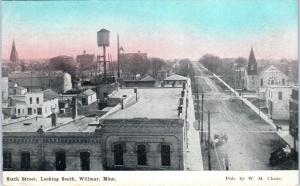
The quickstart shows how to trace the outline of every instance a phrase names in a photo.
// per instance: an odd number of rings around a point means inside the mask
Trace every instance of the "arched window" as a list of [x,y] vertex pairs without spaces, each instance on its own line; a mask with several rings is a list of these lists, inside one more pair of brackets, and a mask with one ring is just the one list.
[[88,152],[80,152],[81,168],[81,170],[86,171],[86,170],[90,170],[90,153]]
[[123,154],[125,149],[124,144],[115,144],[113,149],[114,151],[114,165],[124,165],[124,163]]
[[170,166],[171,164],[171,159],[170,146],[168,145],[161,145],[161,165],[164,166]]
[[147,153],[146,146],[141,144],[142,145],[137,145],[137,161],[138,165],[146,166],[147,164]]
[[26,170],[30,169],[30,152],[22,152],[21,155],[21,168],[22,170]]
[[66,157],[65,152],[61,151],[60,152],[56,152],[55,157],[56,155],[56,170],[65,170],[66,166]]
[[4,170],[8,170],[12,168],[12,156],[11,152],[3,152],[3,168]]

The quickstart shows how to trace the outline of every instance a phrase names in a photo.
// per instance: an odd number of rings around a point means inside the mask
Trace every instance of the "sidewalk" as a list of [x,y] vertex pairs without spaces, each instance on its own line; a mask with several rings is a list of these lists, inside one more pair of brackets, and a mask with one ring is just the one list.
[[[270,125],[276,130],[276,126],[273,121],[273,120],[268,117],[267,115],[260,111],[259,110],[259,109],[248,100],[239,96],[239,93],[237,92],[232,88],[218,76],[215,74],[211,72],[213,75],[215,77],[222,83],[232,92],[234,93],[236,97],[237,97],[241,100],[248,106],[257,114],[260,115],[260,116],[264,121]],[[292,147],[294,146],[293,139],[293,138],[289,133],[288,131],[277,131],[276,133],[288,144]],[[201,65],[201,67],[209,71],[208,69]]]
[[185,159],[184,164],[184,170],[188,170],[199,171],[203,170],[203,165],[202,154],[200,144],[199,131],[197,131],[194,127],[194,123],[196,122],[195,118],[194,105],[192,96],[192,92],[191,87],[189,82],[188,93],[187,97],[188,95],[189,104],[187,114],[188,112],[187,121],[187,141],[188,145],[184,148]]

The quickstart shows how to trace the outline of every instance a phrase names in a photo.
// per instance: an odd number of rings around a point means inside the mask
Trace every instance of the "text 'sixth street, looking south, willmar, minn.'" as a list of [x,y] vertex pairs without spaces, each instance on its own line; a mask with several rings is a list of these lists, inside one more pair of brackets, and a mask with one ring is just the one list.
[[3,1],[2,42],[2,75],[1,79],[3,148],[3,171],[51,171],[150,170],[170,170],[201,171],[298,170],[298,73],[297,44],[298,38],[297,1],[208,1],[154,1]]

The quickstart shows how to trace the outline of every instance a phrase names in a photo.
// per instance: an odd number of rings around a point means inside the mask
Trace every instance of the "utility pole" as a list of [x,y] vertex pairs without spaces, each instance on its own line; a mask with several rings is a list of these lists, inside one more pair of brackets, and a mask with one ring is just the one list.
[[204,126],[203,122],[203,118],[204,114],[203,115],[204,111],[204,95],[202,92],[201,99],[202,97],[201,102],[201,144],[203,141],[203,124]]
[[200,119],[199,121],[200,117],[199,119],[200,115],[200,103],[199,98],[198,85],[196,91],[197,106],[197,116],[198,126],[198,130],[200,130]]
[[211,162],[210,147],[210,111],[208,111],[208,169],[211,170]]
[[261,121],[260,111],[261,113],[261,109],[260,106],[261,108],[260,100],[260,96],[259,87],[258,90],[258,105],[259,109],[258,107],[259,111],[259,118]]
[[120,77],[120,61],[119,60],[120,54],[119,39],[119,34],[117,34],[117,72],[118,70],[117,74],[118,80]]
[[107,78],[106,80],[107,76],[106,62],[106,48],[107,47],[103,46],[103,53],[104,67],[104,81],[106,84],[107,80]]

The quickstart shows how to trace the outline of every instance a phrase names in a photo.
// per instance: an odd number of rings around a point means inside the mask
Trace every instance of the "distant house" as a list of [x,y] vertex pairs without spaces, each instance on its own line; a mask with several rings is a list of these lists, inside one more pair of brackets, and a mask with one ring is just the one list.
[[53,91],[49,89],[48,90],[37,92],[25,92],[24,94],[20,94],[12,95],[9,98],[9,103],[8,107],[10,107],[13,111],[13,112],[16,117],[20,117],[34,115],[42,117],[46,117],[50,116],[53,112],[57,113],[59,109],[58,105],[58,101],[59,95]]
[[188,79],[187,77],[181,76],[177,74],[174,74],[170,76],[165,79],[164,80],[164,86],[167,87],[182,87],[184,82],[185,83],[186,83]]
[[124,80],[123,82],[125,87],[155,87],[157,82],[158,81],[149,75],[147,75],[147,76],[139,80]]
[[82,103],[82,105],[89,105],[97,101],[97,99],[96,92],[92,91],[94,90],[88,89],[84,91],[77,96],[81,101]]
[[27,71],[25,72],[15,72],[8,74],[8,81],[9,95],[13,94],[13,90],[15,85],[16,84],[25,88],[29,91],[42,91],[48,89],[50,89],[58,93],[66,92],[68,90],[72,89],[71,75],[65,72],[60,71],[46,72],[39,72]]
[[290,97],[292,93],[292,88],[289,86],[282,86],[270,85],[268,86],[267,86],[265,94],[266,100],[266,105],[268,109],[268,113],[272,119],[279,120],[288,120],[289,118],[290,113],[289,112],[289,103]]
[[1,79],[1,83],[2,97],[2,102],[4,102],[8,100],[8,77],[2,77]]

